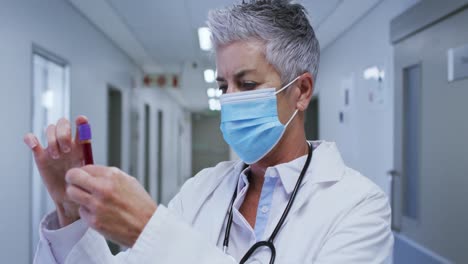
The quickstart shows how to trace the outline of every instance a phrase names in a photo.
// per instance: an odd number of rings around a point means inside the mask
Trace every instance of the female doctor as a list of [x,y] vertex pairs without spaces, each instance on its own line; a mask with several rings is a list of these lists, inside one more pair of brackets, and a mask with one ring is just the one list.
[[[167,207],[155,203],[135,179],[116,168],[89,165],[82,167],[82,152],[76,139],[72,140],[70,123],[64,118],[47,128],[48,146],[44,149],[33,134],[25,135],[25,143],[31,148],[43,180],[56,205],[56,211],[46,216],[41,224],[40,239],[34,263],[305,263],[383,263],[392,251],[393,239],[390,229],[390,210],[386,196],[378,187],[343,163],[335,144],[327,142],[307,142],[304,131],[304,113],[311,99],[318,69],[319,57],[319,45],[303,7],[286,0],[253,0],[224,9],[211,11],[208,20],[215,48],[219,87],[222,91],[221,130],[226,141],[240,157],[239,161],[223,162],[212,168],[205,169],[186,182]],[[105,238],[130,248],[115,256],[110,253]],[[75,120],[77,125],[88,122],[82,115]]]

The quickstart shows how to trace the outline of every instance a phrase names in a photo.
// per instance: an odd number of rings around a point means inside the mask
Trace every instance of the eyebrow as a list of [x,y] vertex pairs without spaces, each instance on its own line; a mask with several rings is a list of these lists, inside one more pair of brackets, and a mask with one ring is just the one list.
[[[234,76],[235,79],[239,79],[243,77],[245,75],[249,73],[254,72],[257,70],[255,69],[244,69],[246,70],[241,70],[235,73]],[[216,81],[221,82],[227,81],[221,76],[217,76]]]

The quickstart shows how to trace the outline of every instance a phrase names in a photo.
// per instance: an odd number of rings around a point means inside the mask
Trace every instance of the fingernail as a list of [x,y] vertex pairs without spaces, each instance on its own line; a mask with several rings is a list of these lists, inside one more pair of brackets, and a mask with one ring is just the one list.
[[36,147],[37,146],[37,142],[32,138],[31,137],[27,137],[26,139],[25,137],[25,143],[32,149]]
[[68,146],[63,146],[62,150],[63,150],[64,153],[69,153],[71,150],[72,149]]
[[59,159],[60,156],[59,155],[57,152],[52,152],[52,158],[55,159]]

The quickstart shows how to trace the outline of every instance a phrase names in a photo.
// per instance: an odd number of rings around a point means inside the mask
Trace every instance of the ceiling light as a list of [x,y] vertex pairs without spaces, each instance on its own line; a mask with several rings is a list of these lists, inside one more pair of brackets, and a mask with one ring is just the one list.
[[221,105],[219,100],[217,99],[209,99],[209,109],[212,111],[217,111],[221,110]]
[[211,105],[215,105],[217,100],[212,98],[213,99],[209,99],[209,104]]
[[215,80],[215,74],[214,70],[210,69],[206,69],[204,72],[204,76],[205,82],[210,83],[214,82]]
[[209,109],[213,111],[216,110],[216,100],[214,99],[209,99]]
[[207,91],[207,96],[210,98],[212,98],[216,96],[216,89],[214,88],[208,88]]
[[211,32],[208,27],[200,27],[199,29],[198,27],[198,32],[200,48],[201,50],[208,51],[212,49],[211,34]]

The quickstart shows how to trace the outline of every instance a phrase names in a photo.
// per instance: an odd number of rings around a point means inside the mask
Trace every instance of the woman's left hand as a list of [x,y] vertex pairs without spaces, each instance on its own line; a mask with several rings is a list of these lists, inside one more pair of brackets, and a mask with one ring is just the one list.
[[79,168],[75,168],[68,171],[66,175],[66,180],[68,184],[66,191],[71,200],[80,205],[79,213],[82,219],[88,223],[88,225],[110,240],[126,247],[132,247],[157,208],[156,204],[150,196],[135,178],[128,175],[118,168],[93,165],[89,165]]

